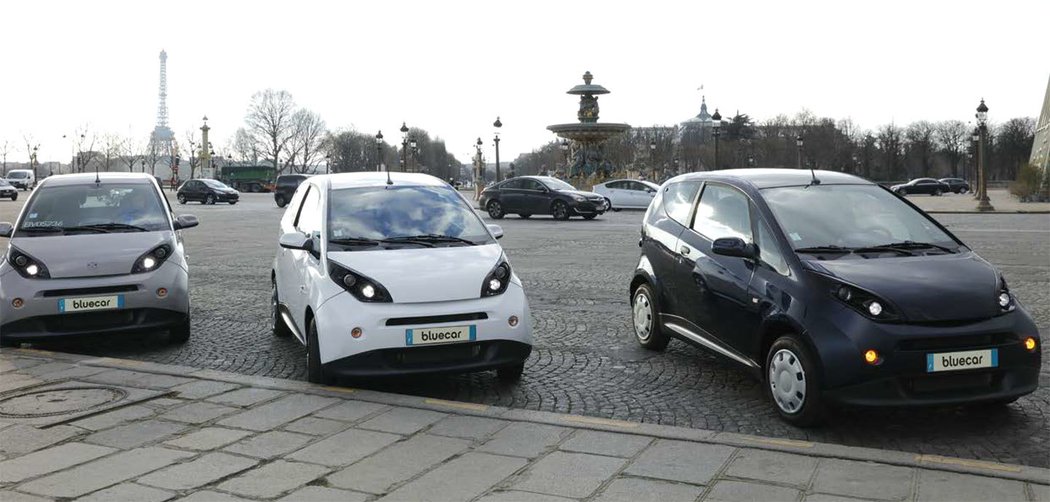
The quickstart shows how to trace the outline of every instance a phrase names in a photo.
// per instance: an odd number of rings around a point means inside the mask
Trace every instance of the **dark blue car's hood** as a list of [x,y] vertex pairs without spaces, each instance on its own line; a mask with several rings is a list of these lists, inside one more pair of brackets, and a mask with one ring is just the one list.
[[1001,313],[997,303],[999,275],[993,266],[972,252],[962,249],[956,254],[914,257],[864,259],[849,257],[832,260],[803,260],[804,264],[813,271],[840,279],[878,295],[896,306],[907,320],[923,322],[980,319],[992,317]]

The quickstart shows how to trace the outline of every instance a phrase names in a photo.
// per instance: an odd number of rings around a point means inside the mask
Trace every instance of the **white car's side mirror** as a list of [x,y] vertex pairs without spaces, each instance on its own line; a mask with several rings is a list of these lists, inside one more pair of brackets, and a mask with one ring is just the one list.
[[493,224],[490,224],[486,226],[492,234],[495,239],[500,239],[504,236],[504,232],[501,226]]

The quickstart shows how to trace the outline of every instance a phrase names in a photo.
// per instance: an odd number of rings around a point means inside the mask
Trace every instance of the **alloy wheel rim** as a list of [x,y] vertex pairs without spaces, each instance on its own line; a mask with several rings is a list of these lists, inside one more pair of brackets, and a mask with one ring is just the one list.
[[499,202],[492,202],[489,206],[489,212],[490,216],[494,217],[501,213],[501,206]]
[[556,204],[554,212],[556,217],[560,218],[564,217],[567,211],[567,209],[564,203],[559,203],[557,204]]
[[793,352],[787,349],[779,349],[771,359],[769,370],[769,383],[772,395],[777,405],[783,412],[791,414],[797,413],[805,404],[806,388],[805,373],[800,360]]
[[652,308],[647,295],[643,293],[638,293],[635,298],[633,310],[634,325],[636,334],[639,340],[645,342],[651,337],[652,331]]

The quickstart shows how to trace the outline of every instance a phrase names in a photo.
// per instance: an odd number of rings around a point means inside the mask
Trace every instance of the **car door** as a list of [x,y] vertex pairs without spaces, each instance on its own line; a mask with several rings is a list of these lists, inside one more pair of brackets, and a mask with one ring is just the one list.
[[657,206],[652,207],[646,215],[642,238],[643,258],[648,261],[654,275],[658,281],[660,290],[656,292],[662,304],[661,311],[665,314],[679,316],[683,314],[676,288],[676,282],[679,236],[689,224],[696,196],[702,184],[700,180],[688,180],[671,184],[664,188]]
[[519,178],[506,181],[498,187],[499,193],[499,199],[502,203],[504,212],[509,213],[519,213],[526,212],[526,194],[522,188],[524,179]]
[[523,194],[524,206],[523,213],[534,214],[542,214],[547,212],[550,205],[549,189],[537,180],[523,177],[521,190]]
[[786,244],[782,245],[772,226],[760,216],[759,212],[752,203],[751,209],[756,244],[760,253],[747,291],[751,300],[740,327],[741,332],[738,339],[740,350],[745,355],[752,356],[757,363],[763,364],[765,355],[761,353],[761,338],[758,331],[762,318],[786,312],[798,307],[793,296],[796,290],[795,282],[786,259]]
[[623,208],[629,206],[629,201],[625,198],[623,193],[624,191],[625,181],[613,181],[605,184],[605,192],[603,195],[608,198],[612,206],[616,208]]
[[643,209],[647,208],[655,196],[655,190],[653,190],[646,184],[636,181],[628,181],[628,190],[630,194],[632,207]]
[[294,197],[302,201],[296,209],[288,231],[301,233],[310,237],[313,247],[311,251],[288,249],[283,250],[287,253],[287,266],[283,268],[287,286],[282,289],[282,299],[300,331],[305,336],[308,327],[305,323],[305,314],[308,303],[308,296],[311,277],[310,268],[318,268],[320,261],[320,232],[321,228],[320,191],[314,184],[308,184]]
[[748,290],[754,271],[754,262],[746,259],[716,255],[711,251],[713,240],[725,237],[739,237],[749,244],[754,242],[749,198],[741,191],[727,184],[707,182],[704,187],[697,204],[692,225],[680,235],[678,268],[675,278],[679,282],[678,293],[684,303],[683,316],[703,331],[698,335],[715,338],[739,353],[745,351],[754,325],[750,296]]

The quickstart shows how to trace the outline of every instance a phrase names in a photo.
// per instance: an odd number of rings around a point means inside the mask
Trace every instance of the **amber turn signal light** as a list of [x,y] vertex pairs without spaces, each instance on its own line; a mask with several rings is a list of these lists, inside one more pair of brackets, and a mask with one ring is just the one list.
[[360,327],[356,327],[352,329],[351,334],[352,338],[359,338],[363,335],[363,331]]
[[1032,337],[1027,337],[1024,341],[1024,347],[1029,351],[1034,351],[1037,345],[1036,340]]
[[877,364],[879,360],[879,356],[878,352],[873,349],[868,349],[870,350],[865,351],[864,356],[865,362],[872,365]]

